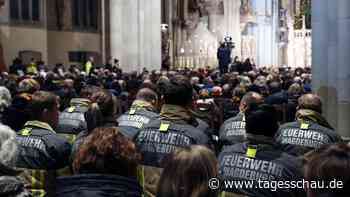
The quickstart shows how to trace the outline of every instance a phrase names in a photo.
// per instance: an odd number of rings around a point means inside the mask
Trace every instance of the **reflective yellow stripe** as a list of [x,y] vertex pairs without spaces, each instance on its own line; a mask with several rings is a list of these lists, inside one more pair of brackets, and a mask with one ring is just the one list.
[[32,132],[32,128],[25,128],[20,131],[20,135],[25,136],[30,136],[32,134],[31,130]]
[[35,197],[45,197],[46,194],[45,189],[45,171],[43,170],[30,170],[31,172],[31,187],[32,195]]
[[67,112],[72,113],[75,111],[76,107],[74,106],[70,107],[67,109]]
[[41,190],[39,196],[41,197],[45,197],[46,193],[44,190]]
[[77,136],[73,134],[68,134],[60,133],[59,135],[63,137],[68,140],[68,142],[72,145],[73,145],[75,141]]
[[36,171],[34,170],[30,170],[31,172],[31,186],[32,190],[35,190],[37,188],[36,183],[37,183],[35,178],[36,176]]
[[144,166],[138,166],[137,169],[137,178],[139,183],[143,189],[145,189],[144,184],[145,181],[144,176]]
[[46,181],[45,172],[41,170],[39,172],[40,177],[39,182],[39,183],[41,187],[39,188],[45,188],[45,183]]
[[68,176],[73,175],[73,174],[69,166],[66,167],[61,169],[56,170],[57,176],[57,177],[64,176]]
[[44,122],[38,121],[29,121],[25,123],[24,127],[35,127],[48,130],[54,132],[55,134],[55,132],[50,125]]

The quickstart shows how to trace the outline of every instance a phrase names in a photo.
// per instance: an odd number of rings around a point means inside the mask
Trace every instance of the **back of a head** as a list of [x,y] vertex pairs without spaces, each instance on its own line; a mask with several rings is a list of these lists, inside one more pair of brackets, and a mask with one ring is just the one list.
[[278,123],[277,115],[276,111],[274,107],[270,105],[262,104],[255,109],[251,109],[245,112],[246,120],[246,132],[250,134],[257,135],[262,135],[268,137],[273,137],[279,128]]
[[116,111],[116,100],[114,99],[112,94],[108,91],[103,89],[99,89],[98,91],[93,93],[91,96],[91,102],[98,105],[98,110],[100,111],[103,118],[112,117],[115,115]]
[[32,99],[31,94],[23,93],[21,94],[15,95],[10,106],[5,110],[3,115],[2,120],[5,125],[7,125],[16,131],[20,130],[24,125],[30,118],[30,110],[29,108],[31,100]]
[[281,84],[279,82],[275,81],[272,81],[274,82],[269,83],[269,87],[271,94],[277,93],[281,91],[282,90],[281,88]]
[[73,163],[73,169],[75,173],[86,173],[105,174],[109,174],[118,175],[126,177],[136,177],[137,171],[137,166],[139,161],[141,157],[139,153],[137,152],[135,144],[129,139],[120,133],[117,128],[100,127],[102,128],[97,128],[85,139],[83,143],[80,147],[77,153]]
[[36,80],[29,78],[30,79],[25,79],[21,81],[18,85],[18,92],[21,93],[33,93],[39,90],[40,90],[40,85]]
[[151,103],[156,103],[158,99],[158,97],[157,93],[152,90],[148,88],[143,88],[139,90],[136,96],[136,100],[140,100],[145,101]]
[[222,88],[222,96],[225,98],[232,98],[232,89],[230,85],[231,84],[224,84]]
[[241,105],[241,112],[243,107],[244,108],[247,110],[252,110],[256,108],[257,108],[257,106],[263,103],[263,98],[259,93],[253,92],[248,92],[242,97],[240,105]]
[[80,98],[90,99],[91,96],[96,92],[102,89],[96,86],[93,86],[89,85],[85,87],[80,91]]
[[236,87],[235,87],[232,93],[232,95],[235,99],[236,97],[238,101],[241,101],[246,94],[247,96],[245,99],[245,102],[247,102],[248,97],[247,91],[246,93],[246,88],[242,86],[238,86]]
[[[16,134],[13,130],[8,127],[4,125],[0,124],[0,164],[5,167],[10,169],[14,167],[15,166],[17,151]],[[2,166],[0,171],[4,170]]]
[[209,179],[217,176],[218,170],[217,168],[218,164],[215,155],[212,151],[207,148],[203,146],[192,146],[182,149],[180,149],[174,152],[166,159],[164,169],[161,177],[159,182],[157,196],[160,197],[175,197],[179,196],[186,197],[200,197],[202,196],[213,197],[218,195],[216,191],[210,190],[209,189],[207,184]]
[[29,106],[29,108],[31,115],[32,120],[42,120],[43,112],[52,110],[56,107],[58,106],[58,97],[52,93],[44,91],[38,91],[33,94],[32,93],[31,100]]
[[350,146],[347,144],[336,144],[334,145],[330,145],[324,146],[310,153],[305,156],[304,175],[307,181],[323,181],[324,185],[326,186],[331,182],[335,180],[342,183],[342,188],[329,189],[313,188],[308,188],[308,197],[346,197],[350,196]]
[[182,106],[185,107],[189,105],[191,103],[193,94],[193,89],[191,84],[188,79],[188,78],[182,75],[176,75],[170,79],[168,83],[165,84],[164,89],[163,96],[165,104],[169,104]]
[[302,96],[298,99],[298,109],[301,110],[303,109],[308,110],[312,110],[321,114],[322,114],[322,103],[321,99],[318,95],[314,94],[306,94]]
[[299,84],[295,83],[291,85],[288,89],[288,93],[289,97],[296,97],[301,95],[302,93],[302,88]]

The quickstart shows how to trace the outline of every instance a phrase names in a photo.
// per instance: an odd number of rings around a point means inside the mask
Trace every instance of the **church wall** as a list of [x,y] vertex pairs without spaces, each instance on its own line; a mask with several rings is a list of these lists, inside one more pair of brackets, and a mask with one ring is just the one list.
[[41,28],[21,27],[12,26],[6,25],[0,25],[0,37],[3,47],[5,61],[6,65],[11,65],[14,58],[18,56],[20,51],[24,51],[27,50],[40,52],[42,55],[42,60],[46,62],[48,58],[47,51],[47,33],[46,29]]
[[58,63],[62,63],[65,65],[69,65],[73,63],[69,61],[68,53],[71,51],[84,51],[95,52],[100,53],[101,49],[101,35],[96,33],[72,32],[52,31],[48,31],[48,63],[52,65]]
[[[0,14],[0,40],[1,40],[4,52],[4,57],[6,65],[11,65],[14,58],[19,56],[19,51],[31,51],[40,52],[42,59],[46,64],[53,65],[57,63],[63,63],[67,65],[71,64],[73,62],[69,62],[69,52],[73,51],[94,52],[98,54],[97,63],[101,63],[102,51],[102,43],[100,3],[98,7],[98,26],[96,30],[79,28],[73,27],[72,20],[72,7],[71,0],[64,0],[60,1],[61,14],[57,15],[56,1],[41,0],[40,22],[34,24],[23,21],[11,21],[9,18],[9,4],[10,0],[7,0]],[[57,22],[58,18],[60,18],[60,23]],[[105,22],[109,22],[108,17]]]

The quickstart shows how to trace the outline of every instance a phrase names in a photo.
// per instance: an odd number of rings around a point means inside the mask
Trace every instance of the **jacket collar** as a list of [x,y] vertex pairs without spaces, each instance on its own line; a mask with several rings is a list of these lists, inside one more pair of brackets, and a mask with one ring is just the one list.
[[48,130],[55,133],[55,132],[49,124],[44,122],[38,121],[29,121],[25,123],[24,127],[33,127],[43,129]]
[[132,104],[131,108],[134,109],[145,109],[149,111],[155,111],[154,106],[149,102],[141,100],[135,100]]
[[264,135],[256,135],[248,133],[247,132],[247,137],[249,144],[253,144],[257,145],[261,144],[270,145],[274,145],[274,141],[272,137],[262,136]]
[[160,114],[163,119],[178,122],[183,122],[191,124],[191,123],[193,120],[189,110],[181,106],[165,104],[162,107]]
[[70,101],[70,105],[73,106],[87,106],[85,107],[90,106],[88,105],[92,102],[88,99],[80,98],[74,98]]

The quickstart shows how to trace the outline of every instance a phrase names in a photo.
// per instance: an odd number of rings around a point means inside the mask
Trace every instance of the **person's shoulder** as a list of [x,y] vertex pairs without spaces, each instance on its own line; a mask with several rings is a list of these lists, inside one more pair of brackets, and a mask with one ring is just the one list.
[[299,127],[300,123],[297,121],[293,121],[295,122],[289,122],[285,123],[280,126],[280,129],[292,128]]
[[151,118],[156,119],[154,118],[159,118],[160,116],[159,114],[151,110],[146,109],[142,108],[137,110],[136,109],[136,113],[140,113],[140,114],[148,117]]
[[244,152],[244,148],[248,145],[247,144],[246,142],[239,142],[241,143],[236,143],[231,145],[227,145],[223,147],[219,155],[224,155],[232,153],[242,153]]
[[224,121],[223,125],[236,121],[243,121],[243,117],[244,115],[240,113],[235,116],[230,118],[225,121]]

